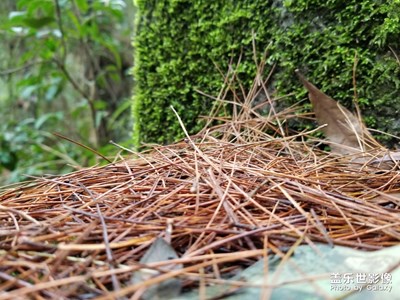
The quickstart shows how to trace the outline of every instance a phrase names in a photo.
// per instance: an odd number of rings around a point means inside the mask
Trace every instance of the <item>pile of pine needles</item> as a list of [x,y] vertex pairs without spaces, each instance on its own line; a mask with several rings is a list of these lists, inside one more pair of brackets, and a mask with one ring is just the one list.
[[[290,248],[301,243],[312,246],[316,243],[347,246],[365,250],[374,250],[398,244],[400,239],[399,204],[400,177],[397,169],[382,170],[367,163],[351,163],[351,157],[339,157],[318,149],[314,138],[310,138],[309,133],[288,134],[284,122],[294,117],[293,108],[276,113],[273,101],[267,97],[265,105],[269,106],[270,114],[262,116],[252,102],[258,92],[256,83],[243,102],[220,101],[209,120],[214,123],[196,135],[170,146],[155,146],[150,151],[135,154],[136,158],[119,160],[106,166],[84,169],[63,176],[43,178],[5,190],[0,195],[0,299],[21,298],[50,299],[110,299],[131,295],[147,286],[172,277],[182,278],[184,289],[220,282],[262,258],[274,254],[284,257]],[[183,264],[183,268],[159,275],[146,281],[132,284],[131,275],[142,266],[139,261],[156,237],[171,238],[171,245],[181,258],[165,262],[150,264],[156,269],[165,264]],[[235,115],[229,119],[215,117],[229,104]]]

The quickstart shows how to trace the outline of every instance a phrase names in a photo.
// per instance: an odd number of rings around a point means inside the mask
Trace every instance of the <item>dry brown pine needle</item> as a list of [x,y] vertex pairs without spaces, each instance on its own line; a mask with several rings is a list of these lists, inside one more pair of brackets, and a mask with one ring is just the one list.
[[[400,187],[400,179],[396,171],[380,171],[336,159],[326,154],[315,154],[302,143],[280,139],[254,143],[231,143],[211,137],[203,136],[201,141],[185,142],[158,148],[139,159],[122,161],[102,167],[90,168],[59,177],[39,179],[27,186],[4,191],[0,198],[0,219],[2,224],[0,234],[0,291],[0,299],[31,294],[47,298],[52,296],[101,295],[110,290],[116,290],[113,278],[119,283],[119,292],[124,291],[139,260],[154,238],[164,234],[169,221],[173,223],[172,246],[181,256],[186,268],[177,272],[187,277],[186,286],[198,283],[200,265],[205,269],[209,280],[226,276],[262,257],[264,247],[275,253],[282,253],[300,239],[311,245],[317,242],[348,246],[361,249],[372,250],[397,244],[400,238],[399,201],[395,195]],[[110,258],[107,254],[107,248],[112,254]]]

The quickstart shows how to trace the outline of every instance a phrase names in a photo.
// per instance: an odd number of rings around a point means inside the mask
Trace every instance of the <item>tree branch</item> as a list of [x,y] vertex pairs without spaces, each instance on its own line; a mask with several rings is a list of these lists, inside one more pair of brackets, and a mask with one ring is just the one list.
[[18,67],[6,70],[4,70],[0,71],[0,76],[5,76],[22,71],[32,66],[38,64],[42,64],[47,62],[45,61],[34,61],[36,62],[32,62],[28,63],[25,65]]
[[59,0],[54,0],[55,2],[57,19],[57,23],[61,34],[61,40],[63,51],[62,55],[62,59],[63,63],[65,63],[67,51],[67,48],[65,38],[65,34],[62,21],[62,17],[61,10],[59,2]]

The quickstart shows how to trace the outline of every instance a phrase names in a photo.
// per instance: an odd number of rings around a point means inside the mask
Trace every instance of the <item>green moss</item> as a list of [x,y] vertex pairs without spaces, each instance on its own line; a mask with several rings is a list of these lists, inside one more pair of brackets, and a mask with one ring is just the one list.
[[354,61],[357,56],[357,84],[358,100],[369,125],[396,134],[400,134],[400,126],[393,121],[400,106],[399,84],[399,66],[390,50],[389,46],[396,51],[400,49],[400,22],[396,21],[400,14],[400,1],[353,0],[349,1],[340,0],[224,1],[153,0],[149,1],[136,1],[138,11],[134,41],[135,64],[133,73],[135,82],[133,102],[134,128],[134,139],[137,146],[143,142],[170,143],[184,136],[176,117],[169,108],[172,104],[183,120],[189,132],[194,133],[203,127],[198,115],[208,115],[213,101],[195,91],[199,90],[211,95],[217,95],[223,83],[223,77],[218,70],[226,73],[230,62],[236,63],[241,56],[241,65],[238,71],[238,76],[246,86],[253,80],[256,69],[254,61],[252,41],[255,40],[259,60],[269,44],[268,65],[277,65],[272,84],[281,94],[297,92],[291,101],[296,102],[306,94],[294,75],[294,69],[299,68],[314,82],[326,92],[350,108],[354,97],[353,76]]

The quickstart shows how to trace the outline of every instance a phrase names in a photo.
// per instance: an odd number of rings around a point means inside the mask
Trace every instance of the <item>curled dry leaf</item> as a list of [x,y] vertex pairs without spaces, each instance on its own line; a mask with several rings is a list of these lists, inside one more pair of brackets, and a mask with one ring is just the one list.
[[327,125],[322,129],[330,145],[333,153],[345,155],[358,153],[368,151],[380,146],[378,142],[373,138],[364,125],[357,117],[344,107],[321,91],[304,77],[298,69],[296,73],[302,83],[309,93],[309,98],[312,104],[317,120],[320,125]]

